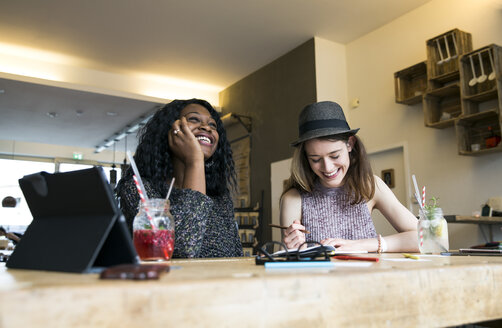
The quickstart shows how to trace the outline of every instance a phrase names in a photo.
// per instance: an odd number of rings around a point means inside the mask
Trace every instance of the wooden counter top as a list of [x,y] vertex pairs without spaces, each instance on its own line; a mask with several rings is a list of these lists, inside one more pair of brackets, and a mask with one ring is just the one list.
[[383,254],[380,262],[364,267],[344,267],[348,261],[335,261],[340,264],[333,269],[265,270],[263,266],[256,266],[253,258],[227,259],[176,260],[171,262],[171,271],[158,280],[138,281],[100,280],[97,274],[75,274],[6,269],[4,264],[0,264],[0,327],[151,327],[166,326],[269,327],[376,326],[449,326],[502,318],[502,307],[499,303],[502,292],[502,257],[484,256],[421,257],[420,261],[403,258],[400,254]]

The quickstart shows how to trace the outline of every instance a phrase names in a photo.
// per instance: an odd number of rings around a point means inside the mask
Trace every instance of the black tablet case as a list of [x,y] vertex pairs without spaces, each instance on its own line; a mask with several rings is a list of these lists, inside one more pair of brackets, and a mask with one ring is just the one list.
[[132,243],[132,239],[126,225],[125,220],[118,207],[110,186],[101,167],[62,173],[49,174],[45,172],[24,176],[19,183],[34,219],[8,260],[6,267],[13,268],[84,273],[97,271],[107,266],[129,263],[139,263],[139,258]]

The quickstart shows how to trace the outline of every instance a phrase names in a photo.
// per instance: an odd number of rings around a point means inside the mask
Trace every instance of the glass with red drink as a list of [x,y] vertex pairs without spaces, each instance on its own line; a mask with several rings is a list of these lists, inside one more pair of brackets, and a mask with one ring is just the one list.
[[169,201],[164,199],[151,199],[140,204],[140,208],[133,222],[133,241],[137,252],[141,260],[146,261],[158,261],[169,260],[172,256],[174,248],[174,220],[170,212]]

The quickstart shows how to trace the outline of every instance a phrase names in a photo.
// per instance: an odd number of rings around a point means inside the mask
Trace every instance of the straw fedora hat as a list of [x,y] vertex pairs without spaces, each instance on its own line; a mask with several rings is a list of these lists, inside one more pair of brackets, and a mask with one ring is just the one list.
[[299,138],[290,145],[296,146],[305,141],[315,138],[340,134],[351,134],[355,135],[360,129],[350,129],[342,109],[339,104],[329,101],[324,101],[308,105],[300,112],[298,125],[299,131]]

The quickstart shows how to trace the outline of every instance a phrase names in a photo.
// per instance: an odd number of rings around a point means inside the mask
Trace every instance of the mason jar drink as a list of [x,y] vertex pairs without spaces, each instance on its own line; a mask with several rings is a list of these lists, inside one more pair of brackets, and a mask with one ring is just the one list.
[[170,205],[168,200],[162,199],[150,199],[144,203],[140,203],[140,208],[133,222],[133,242],[140,259],[144,261],[158,261],[169,260],[172,256],[174,248],[174,219],[170,212]]
[[447,252],[449,248],[448,231],[447,222],[444,218],[442,209],[436,206],[435,208],[429,209],[424,208],[424,210],[420,212],[420,217],[418,221],[418,238],[419,248],[421,253],[436,253]]

